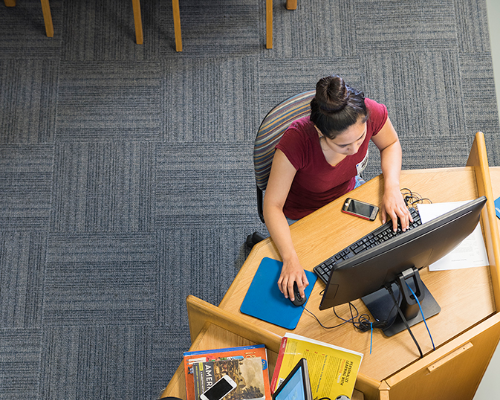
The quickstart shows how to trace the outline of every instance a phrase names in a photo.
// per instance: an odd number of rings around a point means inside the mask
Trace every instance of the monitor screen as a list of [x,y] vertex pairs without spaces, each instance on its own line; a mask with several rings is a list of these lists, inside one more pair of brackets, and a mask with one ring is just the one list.
[[431,264],[446,255],[473,231],[479,221],[481,211],[487,200],[484,196],[467,203],[443,215],[385,242],[337,264],[331,274],[320,305],[321,310],[344,304],[375,292],[398,279],[398,275],[410,268],[420,269]]

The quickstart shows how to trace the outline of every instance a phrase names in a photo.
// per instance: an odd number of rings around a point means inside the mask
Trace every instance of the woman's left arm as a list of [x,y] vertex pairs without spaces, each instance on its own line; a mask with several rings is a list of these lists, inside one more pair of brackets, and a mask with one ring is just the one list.
[[381,166],[384,179],[384,190],[383,205],[381,213],[383,223],[385,223],[388,216],[393,222],[393,229],[397,230],[397,220],[399,217],[403,231],[407,229],[411,220],[410,214],[404,202],[400,189],[399,181],[402,162],[402,151],[398,136],[388,117],[386,122],[378,134],[371,138],[380,151],[381,157]]

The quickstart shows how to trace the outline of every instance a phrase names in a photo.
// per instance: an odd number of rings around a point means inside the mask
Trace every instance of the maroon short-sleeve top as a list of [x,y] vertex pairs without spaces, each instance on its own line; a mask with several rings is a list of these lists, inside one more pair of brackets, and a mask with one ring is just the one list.
[[284,206],[284,214],[291,219],[300,219],[348,192],[354,188],[356,176],[362,165],[366,164],[369,140],[380,131],[386,122],[388,114],[386,106],[369,99],[364,99],[369,114],[366,137],[357,153],[346,157],[335,166],[331,166],[326,160],[320,145],[318,133],[309,117],[304,117],[293,122],[284,134],[276,148],[282,151],[297,171]]

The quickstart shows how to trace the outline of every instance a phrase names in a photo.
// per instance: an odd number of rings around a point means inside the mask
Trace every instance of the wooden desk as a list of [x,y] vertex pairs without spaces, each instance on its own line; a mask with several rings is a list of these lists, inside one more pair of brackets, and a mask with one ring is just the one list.
[[[421,272],[422,279],[443,309],[439,316],[428,321],[436,346],[442,343],[493,313],[495,309],[490,287],[488,267],[470,269],[431,273],[426,270]],[[379,330],[374,334],[372,355],[368,354],[370,335],[357,332],[349,325],[333,330],[325,330],[304,312],[294,333],[311,337],[364,353],[361,372],[378,380],[384,379],[418,358],[418,352],[407,332],[387,340]],[[375,228],[380,221],[371,223],[339,212],[346,196],[337,200],[291,227],[294,244],[304,268],[310,270],[317,264]],[[469,168],[402,172],[401,186],[410,188],[435,202],[468,200],[478,197],[473,185],[473,170]],[[267,257],[281,259],[278,252],[271,240],[267,240],[253,250],[219,306],[225,310],[242,316],[252,323],[283,336],[286,329],[240,314],[239,308],[262,258]],[[380,205],[383,185],[382,179],[375,178],[349,194],[350,197]],[[330,310],[319,311],[320,293],[326,286],[318,280],[306,306],[327,326],[337,325],[339,321]],[[430,352],[432,348],[425,326],[420,324],[413,329],[424,353]],[[362,313],[368,311],[359,299],[353,303]],[[349,311],[346,305],[337,308],[339,315],[346,316]],[[443,195],[438,187],[448,186],[445,191],[455,194],[451,197]],[[455,182],[465,182],[456,186]],[[372,193],[378,193],[377,197],[373,197]]]
[[[208,323],[204,327],[191,346],[190,351],[197,349],[212,349],[251,345],[258,343],[253,342],[230,331],[220,327],[214,324]],[[185,378],[183,364],[180,364],[178,372],[174,376],[169,385],[168,390],[165,390],[161,397],[174,396],[182,399],[186,399],[186,393]],[[277,360],[277,353],[273,352],[268,349],[268,359],[270,380]]]
[[[326,331],[307,313],[303,313],[295,333],[365,353],[355,387],[369,400],[472,399],[500,337],[500,293],[499,264],[500,256],[499,223],[495,215],[493,199],[500,196],[500,167],[490,169],[494,184],[492,189],[483,134],[477,134],[466,167],[409,171],[403,171],[401,175],[401,187],[406,187],[435,202],[471,200],[485,194],[488,201],[482,213],[481,222],[487,248],[490,266],[481,268],[437,272],[421,271],[422,279],[441,306],[441,313],[429,319],[428,323],[437,349],[433,351],[424,323],[414,326],[412,330],[425,355],[421,360],[415,346],[407,331],[386,339],[378,330],[373,333],[373,353],[369,355],[370,333],[359,333],[350,325]],[[240,313],[239,308],[262,258],[267,257],[280,259],[277,249],[269,238],[254,247],[254,248],[218,307],[194,307],[198,311],[190,311],[192,299],[187,298],[191,337],[197,338],[207,320],[229,330],[235,326],[239,335],[264,343],[271,351],[278,352],[278,338],[284,335],[284,329]],[[380,223],[361,220],[341,213],[344,196],[291,226],[292,237],[302,265],[309,270],[323,260],[372,230]],[[377,177],[350,193],[352,197],[380,205],[383,192],[383,178]],[[338,321],[331,310],[319,311],[320,294],[325,285],[318,281],[306,306],[327,326],[337,325]],[[173,382],[180,379],[178,370],[164,394],[175,393]],[[354,302],[360,312],[368,312],[360,300]],[[347,306],[340,306],[336,312],[348,316]]]
[[[281,341],[281,337],[270,332],[263,331],[253,326],[249,326],[244,320],[193,296],[188,296],[187,301],[187,308],[190,324],[190,331],[193,342],[190,350],[208,349],[241,346],[262,343],[266,345],[268,357],[269,373],[271,380],[276,362]],[[182,362],[178,369],[160,398],[171,396],[186,400],[185,376]],[[363,394],[355,389],[352,400],[364,400]]]
[[[498,223],[491,204],[493,199],[482,133],[476,138],[467,167],[410,171],[403,171],[401,175],[401,187],[406,187],[435,202],[460,201],[473,199],[485,194],[489,200],[481,217],[491,267],[437,272],[421,271],[422,279],[441,306],[442,312],[428,321],[437,350],[433,351],[424,323],[411,328],[426,356],[421,360],[415,345],[406,331],[391,338],[385,338],[379,330],[374,333],[372,354],[369,354],[370,335],[357,332],[351,325],[326,331],[307,313],[303,314],[294,333],[306,336],[364,353],[357,388],[362,391],[367,399],[385,398],[404,399],[438,398],[471,399],[500,337],[500,316],[497,312],[500,302],[498,232]],[[292,238],[303,267],[310,270],[320,262],[376,227],[377,222],[366,221],[340,213],[341,206],[347,196],[380,205],[383,192],[383,177],[377,177],[349,194],[340,198],[291,226]],[[255,246],[221,303],[219,307],[264,330],[283,336],[286,329],[241,314],[239,308],[262,258],[267,257],[281,259],[271,239],[267,239]],[[320,293],[326,286],[321,282],[317,282],[306,306],[327,326],[337,325],[338,321],[331,310],[319,311]],[[368,311],[360,300],[353,302],[361,313]],[[348,315],[347,305],[336,309],[343,317]],[[433,372],[423,377],[419,375],[430,368]],[[494,191],[499,192],[500,182],[497,178]],[[494,170],[495,177],[500,176],[500,171]],[[465,369],[459,367],[465,363],[470,363]],[[446,357],[455,362],[445,363]],[[466,344],[467,349],[457,353]]]

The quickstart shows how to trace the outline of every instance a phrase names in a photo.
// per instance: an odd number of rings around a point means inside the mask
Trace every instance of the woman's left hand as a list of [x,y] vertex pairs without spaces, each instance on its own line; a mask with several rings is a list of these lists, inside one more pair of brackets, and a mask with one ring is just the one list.
[[397,227],[398,218],[399,218],[401,225],[402,230],[404,231],[409,228],[409,223],[413,221],[411,217],[410,213],[405,203],[402,195],[398,187],[393,188],[384,190],[383,203],[381,211],[382,222],[385,223],[387,220],[387,218],[391,219],[393,223],[393,230],[396,231]]

